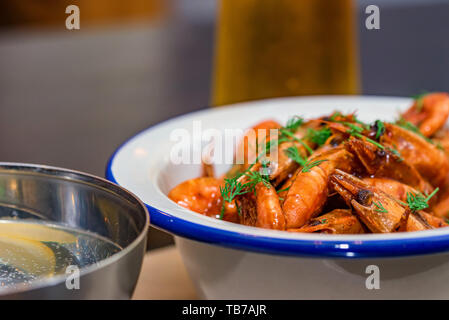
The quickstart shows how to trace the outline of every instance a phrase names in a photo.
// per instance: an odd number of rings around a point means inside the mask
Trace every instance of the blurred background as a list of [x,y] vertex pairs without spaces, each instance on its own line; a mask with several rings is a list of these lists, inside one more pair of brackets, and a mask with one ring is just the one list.
[[[116,147],[129,137],[147,127],[172,117],[216,104],[244,100],[248,97],[226,95],[226,80],[230,76],[224,72],[216,73],[215,90],[212,95],[214,50],[220,5],[217,0],[19,0],[1,0],[0,6],[0,160],[45,164],[76,169],[104,177],[105,163]],[[343,26],[335,18],[344,3],[349,4],[351,0],[337,0],[335,8],[316,11],[316,16],[308,22],[313,32],[327,34],[328,30],[319,30],[321,26],[332,23],[346,35],[346,30],[354,30],[354,41],[333,43],[333,49],[326,52],[327,60],[336,74],[347,73],[346,82],[334,81],[324,93],[349,93],[408,96],[424,91],[449,90],[449,0],[355,0],[350,4],[355,21]],[[273,25],[292,30],[288,23],[276,10],[268,9],[246,22],[248,16],[236,15],[245,11],[228,5],[226,12],[221,12],[222,23],[228,19],[233,26],[243,21],[252,27],[263,28],[265,37],[259,42],[280,41],[277,31],[263,22],[271,18]],[[66,8],[70,3],[80,7],[81,29],[69,31],[65,28]],[[365,7],[373,3],[380,8],[380,30],[366,30],[365,25]],[[233,49],[222,39],[233,39],[232,29],[222,28],[219,66],[224,70],[231,70],[223,59]],[[171,237],[153,228],[150,233],[150,249],[171,243]],[[298,89],[298,82],[294,79],[286,83],[287,92],[273,92],[267,96],[286,95],[297,93],[322,93],[311,86],[305,92]],[[257,52],[251,59],[275,61],[293,71],[296,65],[290,65],[292,58],[275,60],[272,56]],[[313,47],[299,48],[298,58],[305,57]],[[290,0],[279,0],[280,8],[287,8]],[[297,30],[297,35],[307,37],[310,33]],[[263,88],[262,80],[254,79],[254,83]],[[254,91],[251,97],[266,97]],[[288,47],[285,52],[296,53]],[[254,0],[244,1],[254,5]],[[240,68],[236,72],[247,72]]]

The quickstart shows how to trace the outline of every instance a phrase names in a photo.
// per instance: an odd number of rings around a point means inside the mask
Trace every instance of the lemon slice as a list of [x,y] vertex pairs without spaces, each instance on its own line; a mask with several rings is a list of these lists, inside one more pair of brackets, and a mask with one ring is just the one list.
[[52,228],[42,225],[29,223],[11,222],[0,222],[0,237],[10,237],[26,239],[35,241],[46,242],[71,243],[75,242],[76,238],[73,234],[60,230],[56,230]]
[[0,263],[16,268],[36,277],[49,276],[54,274],[56,266],[56,259],[52,250],[48,247],[40,242],[31,240],[11,237],[7,237],[0,235]]

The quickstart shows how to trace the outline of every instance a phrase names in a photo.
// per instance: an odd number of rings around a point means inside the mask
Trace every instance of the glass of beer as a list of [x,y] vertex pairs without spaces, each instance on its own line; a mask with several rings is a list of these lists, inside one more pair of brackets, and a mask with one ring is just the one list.
[[212,99],[212,105],[220,105],[249,100],[283,96],[329,94],[354,94],[358,92],[358,65],[356,47],[355,8],[352,0],[221,0],[218,17]]

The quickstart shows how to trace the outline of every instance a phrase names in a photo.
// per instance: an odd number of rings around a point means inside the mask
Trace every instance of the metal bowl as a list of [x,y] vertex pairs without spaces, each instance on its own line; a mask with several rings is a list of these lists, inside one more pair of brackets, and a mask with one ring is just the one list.
[[68,289],[66,283],[67,275],[63,274],[36,280],[18,288],[0,289],[0,298],[5,299],[127,299],[132,296],[140,271],[146,247],[146,239],[149,222],[148,213],[143,203],[131,193],[120,187],[101,178],[75,171],[46,166],[10,163],[0,163],[0,219],[31,219],[44,220],[97,234],[120,246],[122,250],[103,260],[79,269],[79,289]]

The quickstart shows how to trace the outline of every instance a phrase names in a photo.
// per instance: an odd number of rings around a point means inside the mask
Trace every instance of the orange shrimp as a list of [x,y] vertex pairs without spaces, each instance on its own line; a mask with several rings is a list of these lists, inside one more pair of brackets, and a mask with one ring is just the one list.
[[301,169],[292,185],[291,185],[283,204],[283,209],[286,221],[286,228],[298,228],[302,226],[311,218],[319,214],[328,196],[328,185],[329,177],[335,168],[350,169],[352,160],[352,155],[343,148],[337,148],[322,152],[316,152],[319,154],[308,161],[311,162],[321,161],[318,165],[314,166],[308,170]]
[[[218,218],[221,212],[223,200],[221,196],[220,189],[221,181],[217,179],[209,177],[201,177],[188,180],[181,183],[175,187],[169,192],[168,197],[179,205],[183,207],[198,213],[212,217]],[[233,203],[225,203],[225,210],[223,219],[227,221],[234,222],[238,221],[237,211]]]
[[256,185],[255,189],[256,195],[256,205],[257,213],[256,226],[258,227],[270,229],[285,230],[285,219],[281,207],[278,195],[274,187],[271,185],[266,186],[264,183],[261,182]]
[[378,177],[387,177],[397,180],[413,187],[424,193],[428,194],[433,191],[433,188],[408,161],[404,161],[400,159],[393,153],[387,149],[380,149],[369,141],[352,137],[344,144],[349,151],[356,155],[369,175],[372,175]]
[[430,143],[420,136],[415,133],[390,123],[384,123],[385,131],[381,136],[379,142],[398,151],[403,159],[408,163],[414,166],[422,176],[434,186],[441,186],[445,184],[448,178],[449,172],[449,161],[444,152],[440,150],[434,145]]
[[420,231],[449,226],[443,219],[434,216],[423,211],[417,212],[411,212],[407,220],[405,230],[400,230],[409,232],[414,231]]
[[435,133],[435,134],[432,139],[437,145],[443,149],[446,155],[446,157],[449,157],[449,129],[447,128],[442,128],[442,129]]
[[[290,147],[296,147],[298,151],[303,157],[307,157],[307,151],[304,146],[300,143],[296,141],[290,141],[282,143],[278,147],[278,151],[271,154],[266,159],[272,164],[274,168],[273,172],[270,172],[269,178],[272,182],[274,186],[278,185],[283,181],[293,172],[298,168],[298,164],[288,156],[287,151]],[[306,126],[301,126],[303,127],[298,128],[294,135],[296,138],[301,139],[306,135]],[[309,142],[304,142],[310,147],[314,146]]]
[[402,116],[406,120],[417,126],[423,135],[430,137],[441,128],[444,126],[449,115],[449,94],[440,92],[434,93],[428,94],[417,100],[414,103]]
[[404,202],[407,198],[407,193],[419,194],[419,192],[415,189],[410,186],[395,180],[387,178],[364,178],[363,181],[369,185],[378,189],[390,195],[395,198]]
[[364,233],[364,230],[357,217],[353,215],[349,209],[336,209],[328,213],[312,219],[305,225],[300,228],[287,229],[287,231],[292,232],[318,233],[341,234],[357,234]]
[[431,208],[435,216],[442,218],[449,218],[449,188],[446,186],[445,190],[438,195],[438,200]]
[[366,183],[352,175],[338,169],[330,176],[330,182],[333,187],[345,200],[348,204],[352,206],[355,212],[361,220],[372,232],[381,233],[393,232],[399,227],[402,217],[405,213],[405,210],[398,201],[386,193]]

